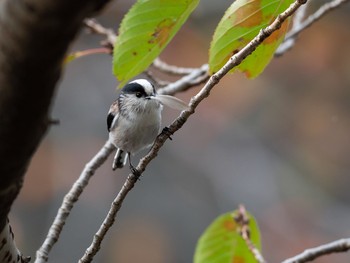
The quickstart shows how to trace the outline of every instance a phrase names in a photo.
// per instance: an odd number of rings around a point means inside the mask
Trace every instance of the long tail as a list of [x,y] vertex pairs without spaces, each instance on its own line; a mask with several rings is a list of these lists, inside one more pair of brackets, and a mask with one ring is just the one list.
[[115,170],[119,168],[123,168],[125,166],[128,156],[124,151],[118,148],[113,160],[112,169]]

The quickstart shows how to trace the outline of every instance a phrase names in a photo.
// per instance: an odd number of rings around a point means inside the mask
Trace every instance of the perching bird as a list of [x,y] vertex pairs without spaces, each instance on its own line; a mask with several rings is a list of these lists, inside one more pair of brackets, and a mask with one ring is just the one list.
[[112,104],[109,110],[107,118],[107,126],[109,133],[109,140],[118,148],[114,158],[112,168],[113,170],[124,167],[128,157],[130,169],[133,173],[137,172],[131,163],[131,155],[151,146],[159,133],[161,126],[161,112],[164,105],[180,110],[187,110],[188,106],[181,100],[169,95],[158,95],[152,83],[145,79],[139,79],[131,82],[123,87],[119,96]]

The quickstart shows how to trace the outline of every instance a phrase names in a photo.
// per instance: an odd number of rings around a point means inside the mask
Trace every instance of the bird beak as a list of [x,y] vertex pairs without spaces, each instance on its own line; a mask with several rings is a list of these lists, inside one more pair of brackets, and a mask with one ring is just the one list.
[[181,111],[185,110],[189,110],[189,106],[183,101],[173,96],[167,95],[161,95],[157,94],[154,96],[149,97],[150,99],[154,99],[159,101],[160,103],[173,109],[179,110]]

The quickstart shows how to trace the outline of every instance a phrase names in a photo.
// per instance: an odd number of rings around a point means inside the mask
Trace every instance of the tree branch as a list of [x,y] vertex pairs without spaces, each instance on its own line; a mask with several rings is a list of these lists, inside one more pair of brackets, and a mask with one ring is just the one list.
[[94,236],[91,245],[87,249],[83,256],[79,261],[79,263],[83,263],[92,262],[94,257],[100,249],[102,241],[110,228],[113,224],[115,220],[117,214],[121,207],[123,202],[127,195],[131,190],[133,188],[139,177],[131,173],[127,178],[118,194],[111,204],[111,207],[106,217],[98,230]]
[[91,262],[96,254],[99,250],[102,242],[107,232],[113,224],[125,198],[130,191],[134,186],[141,175],[145,170],[147,166],[157,155],[160,148],[164,145],[165,141],[169,138],[169,134],[173,134],[183,126],[191,115],[194,114],[196,107],[207,97],[208,97],[211,91],[228,72],[234,67],[238,65],[249,55],[268,37],[281,26],[284,21],[290,16],[303,4],[307,2],[307,0],[295,0],[286,11],[279,15],[277,17],[271,24],[271,25],[261,30],[257,36],[241,50],[229,59],[229,60],[219,71],[212,75],[202,89],[191,100],[189,105],[190,109],[187,111],[182,111],[179,117],[175,119],[173,123],[167,128],[166,132],[163,131],[157,138],[154,143],[148,154],[141,159],[136,168],[140,173],[137,175],[130,173],[125,182],[111,206],[111,208],[96,234],[95,234],[92,242],[79,262],[84,263]]
[[102,45],[108,46],[112,51],[113,49],[113,47],[117,37],[115,33],[112,29],[106,28],[100,24],[94,19],[85,19],[84,21],[84,25],[93,33],[105,36],[107,38],[103,41]]
[[298,255],[288,259],[285,260],[281,263],[302,263],[312,261],[317,258],[322,256],[327,255],[334,253],[345,252],[349,250],[350,250],[350,238],[346,238],[348,239],[343,239],[339,240],[326,244],[322,245],[318,247],[312,248],[306,250],[302,253]]
[[297,24],[297,26],[293,26],[292,30],[289,32],[287,34],[284,41],[276,51],[274,56],[279,56],[284,54],[286,52],[292,48],[295,43],[296,40],[300,33],[309,27],[325,15],[331,11],[339,7],[349,1],[350,0],[333,0],[333,1],[326,3],[319,8],[316,12],[311,15],[305,20],[304,21]]
[[235,222],[238,224],[240,230],[240,234],[241,236],[244,240],[247,246],[251,252],[254,256],[258,263],[267,263],[258,249],[253,243],[250,238],[249,218],[248,217],[245,207],[243,205],[239,205],[238,215],[234,217]]
[[190,74],[195,70],[197,70],[197,68],[192,68],[180,67],[172,65],[170,65],[158,58],[156,58],[153,63],[152,65],[160,71],[172,75],[186,75]]
[[[295,14],[293,18],[292,27],[289,32],[291,32],[301,28],[301,25],[304,18],[309,5],[310,5],[311,1],[309,1],[304,5],[299,8]],[[279,56],[285,53],[285,52],[293,47],[296,41],[296,37],[286,39],[286,37],[275,52],[275,56]]]
[[47,261],[49,253],[54,245],[58,240],[66,220],[68,217],[74,205],[77,201],[84,189],[87,185],[90,179],[94,174],[97,169],[105,162],[110,154],[114,151],[115,147],[111,143],[107,141],[97,154],[87,163],[84,169],[79,177],[65,196],[56,216],[53,223],[50,228],[47,236],[44,242],[36,254],[36,258],[35,263],[42,263]]
[[159,94],[171,95],[184,91],[205,81],[209,78],[208,69],[208,64],[203,64],[200,68],[194,69],[187,75],[176,81],[164,87],[157,90]]

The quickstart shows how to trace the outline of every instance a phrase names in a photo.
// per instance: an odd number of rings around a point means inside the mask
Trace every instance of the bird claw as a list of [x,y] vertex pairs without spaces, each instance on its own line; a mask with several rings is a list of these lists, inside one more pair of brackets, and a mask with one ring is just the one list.
[[131,165],[129,167],[133,175],[137,177],[138,179],[141,175],[140,171],[136,169],[133,165],[129,164]]
[[169,129],[166,125],[166,127],[164,127],[161,134],[163,134],[167,136],[171,141],[172,139],[171,135],[172,136],[173,135],[172,131],[171,133]]
[[131,162],[131,155],[129,151],[128,153],[129,167],[132,173],[135,177],[139,179],[141,175],[141,172],[134,167]]

